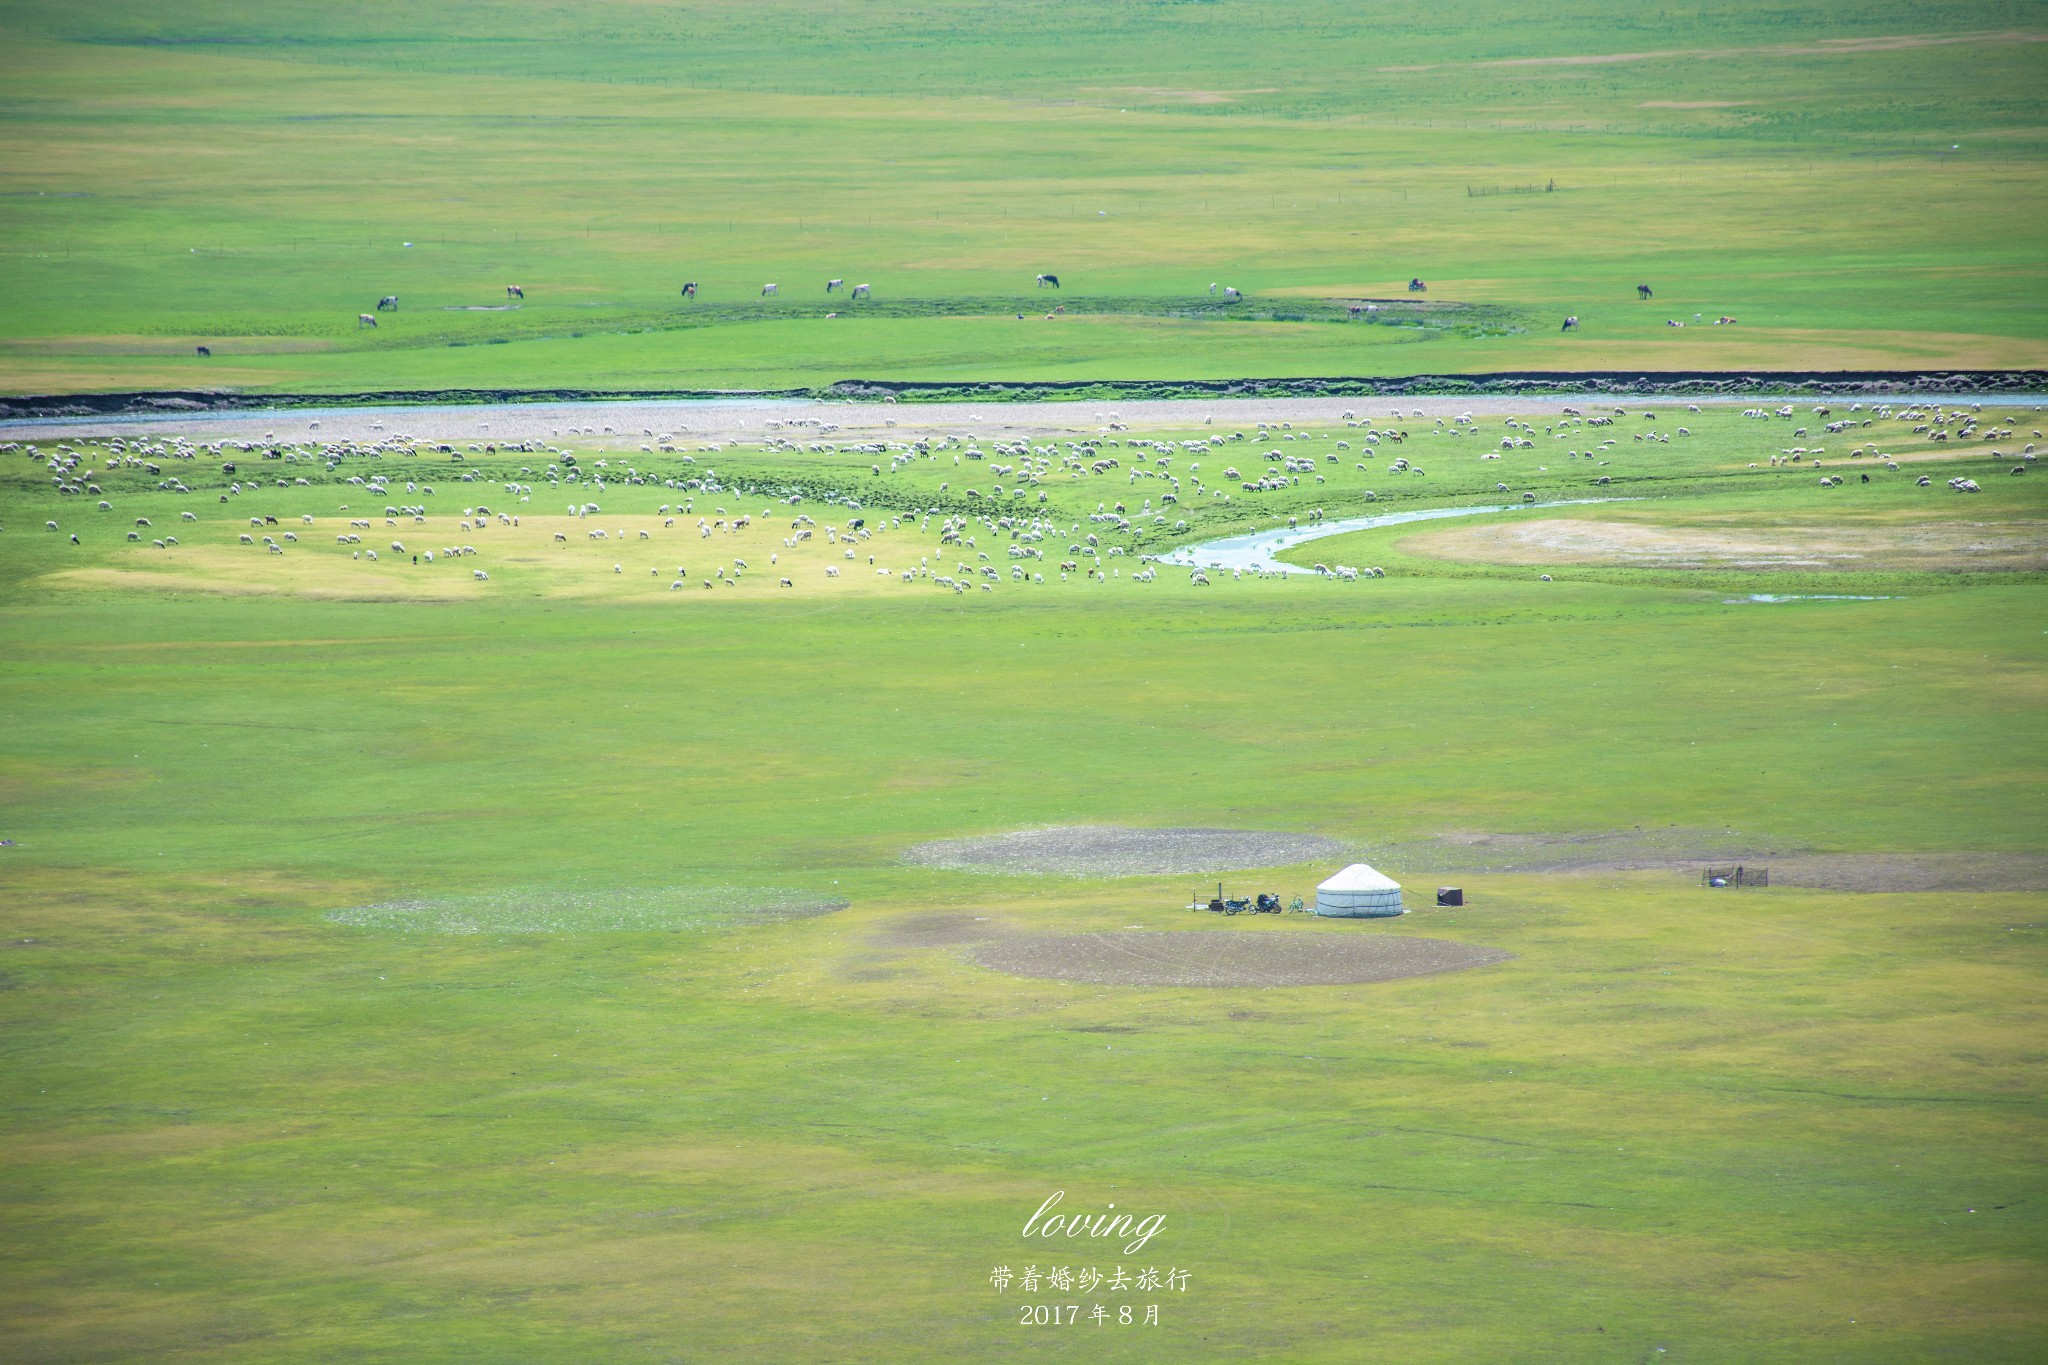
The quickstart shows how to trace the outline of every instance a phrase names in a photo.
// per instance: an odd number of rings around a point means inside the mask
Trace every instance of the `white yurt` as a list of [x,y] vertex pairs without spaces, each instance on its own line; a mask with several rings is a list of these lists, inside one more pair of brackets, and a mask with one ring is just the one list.
[[1405,913],[1402,903],[1400,885],[1370,866],[1361,863],[1350,865],[1318,885],[1315,910],[1318,915],[1334,917],[1393,917]]

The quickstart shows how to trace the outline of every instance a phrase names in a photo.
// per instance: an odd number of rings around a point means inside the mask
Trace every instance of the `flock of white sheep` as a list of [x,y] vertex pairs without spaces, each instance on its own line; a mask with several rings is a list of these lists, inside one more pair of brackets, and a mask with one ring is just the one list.
[[[906,584],[925,583],[956,594],[1057,580],[1156,582],[1159,568],[1147,548],[1187,538],[1191,505],[1236,509],[1236,499],[1329,484],[1341,473],[1406,482],[1427,477],[1420,447],[1436,437],[1444,459],[1469,439],[1483,462],[1532,451],[1584,465],[1590,486],[1607,487],[1623,440],[1653,445],[1691,438],[1690,426],[1664,423],[1655,406],[1589,411],[1567,406],[1542,426],[1512,415],[1491,431],[1469,413],[1430,419],[1419,409],[1374,419],[1344,411],[1343,432],[1298,430],[1288,421],[1174,439],[1136,436],[1111,412],[1095,435],[1055,440],[968,431],[905,439],[833,440],[838,424],[814,417],[771,420],[756,447],[762,455],[851,457],[832,471],[877,477],[939,466],[938,503],[904,512],[866,512],[857,496],[832,487],[760,485],[696,461],[726,451],[727,443],[646,429],[639,452],[670,467],[642,469],[631,457],[583,453],[542,441],[439,443],[381,430],[374,439],[189,440],[178,436],[0,444],[45,465],[58,497],[92,497],[98,514],[115,511],[106,487],[119,477],[131,490],[272,504],[276,493],[325,486],[357,490],[380,506],[384,527],[425,535],[435,490],[413,468],[396,473],[369,465],[444,455],[443,478],[456,484],[497,483],[515,506],[528,507],[538,485],[573,495],[565,515],[583,523],[603,514],[593,497],[612,488],[657,487],[674,492],[658,509],[659,527],[587,526],[587,542],[647,544],[677,530],[699,542],[748,532],[752,514],[695,514],[698,497],[766,498],[759,517],[765,529],[779,501],[790,523],[767,560],[779,587],[795,586],[782,552],[834,581],[852,566]],[[1825,486],[1843,486],[1845,462],[1864,462],[1861,483],[1875,470],[1902,471],[1883,438],[1904,428],[1928,443],[2013,441],[2012,410],[1985,417],[1980,405],[1856,403],[1839,416],[1825,403],[1810,407],[1825,440],[1853,439],[1845,450],[1814,443],[1782,446],[1766,463],[1818,470]],[[521,514],[477,502],[443,515],[463,535],[521,529]],[[273,515],[255,515],[237,543],[279,556],[299,542]],[[1052,492],[1070,508],[1075,485],[1106,481],[1124,486],[1080,520],[1055,521]],[[423,566],[477,557],[472,542],[414,548],[393,538],[389,552]],[[379,551],[362,543],[375,521],[342,504],[348,527],[334,538],[355,560],[377,562]],[[744,555],[697,577],[705,590],[741,585],[750,572]],[[1317,563],[1308,573],[1343,583],[1384,576],[1384,569]],[[542,456],[512,472],[467,466],[471,456]],[[928,543],[881,561],[874,541],[885,534],[898,544],[909,531]],[[1742,417],[1769,422],[1799,420],[1793,404],[1746,408]],[[1323,523],[1328,509],[1318,505],[1283,517],[1288,528]],[[684,565],[669,575],[657,565],[648,572],[676,592],[691,580]],[[2019,475],[2036,459],[2030,442],[2004,456]],[[1368,503],[1380,500],[1380,486],[1329,490]],[[142,516],[124,535],[136,544],[154,527]],[[1958,476],[1946,485],[1963,494],[1982,491],[1974,479]],[[824,525],[801,507],[808,502],[838,514]],[[153,549],[172,550],[179,538],[150,537]],[[1382,477],[1358,455],[1387,460]],[[599,435],[595,426],[569,428],[570,437]],[[1209,573],[1195,568],[1188,581],[1208,586]],[[568,533],[554,530],[551,543],[565,548]],[[1203,459],[1223,467],[1204,480]],[[1792,439],[1810,441],[1808,426],[1797,426]]]

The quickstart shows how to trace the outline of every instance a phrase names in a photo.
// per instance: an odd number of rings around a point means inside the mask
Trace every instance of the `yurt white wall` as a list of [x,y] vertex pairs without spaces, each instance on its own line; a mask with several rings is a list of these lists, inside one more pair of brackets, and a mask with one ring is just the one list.
[[1326,880],[1317,887],[1316,914],[1333,917],[1389,917],[1404,914],[1400,885],[1366,864],[1353,864]]

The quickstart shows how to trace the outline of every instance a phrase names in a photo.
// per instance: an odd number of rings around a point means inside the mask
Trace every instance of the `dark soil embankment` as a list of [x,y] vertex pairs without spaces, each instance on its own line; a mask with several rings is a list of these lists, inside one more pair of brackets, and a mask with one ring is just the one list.
[[1548,398],[1586,394],[1734,399],[1762,395],[1822,398],[2048,394],[2048,371],[1760,371],[1748,372],[1615,370],[1206,380],[934,381],[848,379],[812,388],[757,390],[572,388],[397,390],[342,393],[258,393],[196,390],[144,391],[0,398],[0,419],[164,415],[273,409],[429,406],[625,401],[782,400],[908,402],[1002,402],[1227,398],[1289,398],[1513,396]]

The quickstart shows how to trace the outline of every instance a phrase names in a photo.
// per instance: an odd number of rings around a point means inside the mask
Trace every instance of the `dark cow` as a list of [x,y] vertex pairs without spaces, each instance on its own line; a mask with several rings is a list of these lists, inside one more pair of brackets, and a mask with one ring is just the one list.
[[697,282],[691,281],[685,283],[680,291],[682,297],[691,298],[696,297],[698,288]]
[[196,352],[199,357],[210,357],[212,353],[209,346],[199,344],[196,348]]
[[1653,297],[1653,290],[1648,284],[1638,284],[1636,288],[1640,300],[1647,300]]
[[1579,318],[1575,315],[1570,315],[1565,318],[1560,331],[1569,331],[1577,329],[1579,325]]
[[378,301],[376,307],[379,312],[387,310],[396,311],[399,305],[398,295],[382,296]]
[[524,295],[522,286],[516,285],[507,285],[506,290],[508,298],[518,298],[523,300]]
[[1410,280],[1407,286],[1408,292],[1427,292],[1427,285],[1418,277]]
[[1036,287],[1050,286],[1056,289],[1060,289],[1060,281],[1056,275],[1040,273],[1036,278]]

